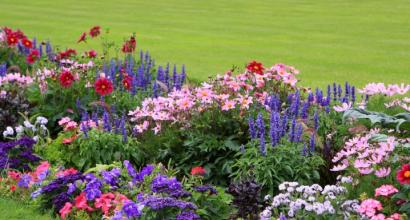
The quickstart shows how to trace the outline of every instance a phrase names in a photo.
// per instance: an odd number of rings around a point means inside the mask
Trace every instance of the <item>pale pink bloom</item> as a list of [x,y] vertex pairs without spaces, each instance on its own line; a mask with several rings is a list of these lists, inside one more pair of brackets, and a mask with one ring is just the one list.
[[223,101],[227,100],[230,96],[229,94],[220,94],[216,96],[218,100]]
[[226,100],[221,109],[224,111],[227,111],[231,109],[235,108],[236,102],[233,100]]
[[372,199],[367,199],[363,201],[362,201],[359,208],[358,207],[358,212],[368,217],[372,217],[376,215],[376,212],[382,210],[382,205],[379,201]]
[[236,92],[239,91],[240,87],[240,84],[234,81],[232,81],[228,83],[229,88]]
[[400,105],[400,107],[407,111],[410,111],[410,105],[407,105],[403,103],[403,104]]
[[402,100],[407,103],[410,103],[410,97],[404,97]]
[[142,133],[146,130],[147,130],[149,125],[149,121],[144,121],[142,124],[138,125],[135,127],[137,131],[137,133]]
[[375,194],[376,198],[378,196],[385,196],[387,197],[392,195],[398,192],[398,191],[394,186],[390,185],[383,185],[379,187],[380,188],[375,189]]
[[182,98],[184,99],[177,100],[176,103],[180,109],[185,110],[187,110],[191,108],[194,104],[192,100],[188,98]]
[[334,106],[333,109],[337,112],[343,112],[351,108],[352,107],[352,103],[350,102],[348,103],[343,103],[342,106]]
[[100,78],[105,78],[106,76],[107,75],[103,72],[102,72],[100,73],[99,74]]
[[386,219],[384,214],[380,213],[376,215],[375,215],[370,219],[372,220],[385,220]]
[[154,132],[154,134],[158,134],[161,130],[161,124],[157,122],[155,127],[152,129]]
[[394,214],[390,216],[387,218],[385,219],[388,220],[400,220],[401,219],[401,215],[398,213],[394,213]]
[[61,126],[71,121],[72,120],[68,117],[63,117],[63,118],[59,120],[58,124]]
[[238,95],[240,96],[236,99],[239,103],[241,105],[241,109],[249,109],[250,104],[254,103],[253,102],[252,97],[245,95],[246,96]]
[[346,159],[342,161],[341,164],[336,165],[331,169],[330,170],[335,172],[345,170],[348,166],[349,165],[348,160],[347,161]]
[[7,92],[3,90],[1,90],[0,94],[0,98],[2,98],[3,99],[7,97]]
[[64,131],[75,129],[77,128],[78,124],[74,121],[70,121],[66,123],[64,127]]
[[375,171],[375,175],[380,178],[382,178],[388,176],[391,172],[391,168],[389,167],[387,168],[383,167]]
[[294,75],[288,75],[287,77],[283,77],[283,82],[286,84],[290,84],[292,87],[296,85],[297,81],[298,81]]
[[209,89],[205,88],[197,88],[196,91],[196,95],[200,100],[203,103],[212,103],[212,99],[214,95],[213,91]]
[[359,168],[358,170],[361,174],[365,175],[369,174],[373,172],[373,168]]
[[404,85],[402,82],[400,86],[398,85],[397,84],[397,89],[396,89],[398,94],[403,95],[407,93],[410,89],[410,84],[408,85]]
[[356,160],[355,159],[354,166],[355,168],[359,169],[364,168],[368,168],[370,165],[371,164],[367,161],[360,159]]

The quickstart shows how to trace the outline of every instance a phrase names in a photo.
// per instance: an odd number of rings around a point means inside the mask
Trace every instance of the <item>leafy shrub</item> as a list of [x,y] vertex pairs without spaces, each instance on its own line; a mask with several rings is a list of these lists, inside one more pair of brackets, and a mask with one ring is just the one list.
[[274,193],[281,182],[288,181],[296,181],[308,184],[320,180],[319,169],[324,163],[323,159],[314,152],[309,153],[307,149],[301,144],[294,144],[284,143],[273,148],[269,146],[266,150],[266,156],[263,156],[259,148],[259,144],[257,141],[253,141],[247,144],[243,152],[238,153],[239,158],[235,163],[232,168],[234,171],[231,175],[237,180],[254,178],[256,182],[262,185],[264,192]]
[[13,127],[17,125],[19,118],[19,113],[28,114],[30,113],[30,104],[26,98],[22,91],[11,91],[3,98],[0,97],[0,131],[2,131],[6,129],[6,127],[11,126]]

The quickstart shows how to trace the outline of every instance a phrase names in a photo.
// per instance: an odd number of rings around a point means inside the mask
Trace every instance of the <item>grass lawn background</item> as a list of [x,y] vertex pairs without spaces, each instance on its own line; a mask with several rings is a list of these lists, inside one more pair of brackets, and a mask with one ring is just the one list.
[[389,83],[410,82],[410,5],[408,0],[361,0],[339,0],[329,1],[325,0],[307,1],[285,0],[280,1],[262,0],[217,0],[200,1],[196,0],[162,0],[148,1],[134,0],[100,1],[66,0],[53,1],[49,0],[23,1],[18,0],[1,0],[0,24],[21,29],[31,36],[36,36],[40,39],[49,39],[55,44],[80,49],[99,48],[99,42],[81,45],[75,44],[81,33],[96,24],[111,30],[109,38],[116,41],[118,45],[136,31],[138,48],[150,51],[160,65],[168,62],[186,65],[189,77],[201,80],[217,73],[221,73],[235,65],[242,67],[251,59],[261,60],[266,66],[281,62],[292,65],[301,70],[302,85],[323,86],[334,81],[343,82],[347,80],[361,87],[367,82],[378,81]]

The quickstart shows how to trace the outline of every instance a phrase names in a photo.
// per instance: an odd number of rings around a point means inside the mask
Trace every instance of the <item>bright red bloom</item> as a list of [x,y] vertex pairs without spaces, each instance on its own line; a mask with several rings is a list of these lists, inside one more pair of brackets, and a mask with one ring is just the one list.
[[8,171],[8,177],[16,181],[19,181],[21,176],[19,172],[13,171]]
[[113,85],[111,81],[105,78],[99,78],[95,83],[95,88],[96,92],[102,96],[110,94],[113,90]]
[[12,33],[12,29],[8,28],[9,27],[4,27],[3,29],[7,36],[8,35]]
[[134,36],[131,36],[129,40],[125,41],[122,48],[122,52],[127,53],[131,53],[135,51],[136,47],[136,41]]
[[26,38],[22,39],[22,41],[23,46],[25,46],[27,48],[31,49],[32,47],[33,46],[31,41]]
[[59,59],[63,59],[70,58],[72,56],[77,54],[76,50],[72,49],[66,49],[68,50],[59,53]]
[[83,192],[75,198],[75,207],[79,209],[82,209],[88,211],[93,211],[93,207],[92,209],[87,203],[87,200],[85,194],[85,192]]
[[100,31],[101,27],[99,26],[95,26],[91,28],[89,34],[92,38],[93,36],[93,38],[98,36],[99,34],[100,36]]
[[88,57],[91,58],[95,58],[97,56],[97,52],[95,50],[91,50],[87,52],[86,52]]
[[132,86],[132,77],[128,75],[126,75],[122,81],[123,86],[128,90],[131,90]]
[[111,208],[113,207],[112,201],[115,197],[116,196],[112,193],[105,193],[107,194],[102,194],[101,197],[96,199],[95,202],[95,207],[97,208],[101,208],[102,212],[103,210],[104,215],[108,216],[109,213]]
[[76,42],[78,43],[87,41],[86,40],[86,32],[83,32],[80,37],[78,41]]
[[18,43],[18,39],[14,34],[10,34],[8,35],[7,36],[7,43],[9,46],[13,46],[17,44]]
[[260,74],[258,75],[263,75],[264,68],[262,64],[263,63],[260,63],[256,61],[253,61],[249,63],[246,68],[247,68],[247,70],[253,73]]
[[25,34],[20,30],[16,30],[18,31],[13,32],[13,36],[14,35],[19,39],[21,39],[26,38]]
[[192,168],[191,171],[191,175],[201,175],[201,176],[205,175],[206,171],[203,167],[199,166]]
[[66,202],[63,208],[59,210],[60,215],[63,220],[65,219],[68,214],[72,211],[72,204],[68,202]]
[[32,64],[38,60],[40,56],[39,52],[36,48],[36,50],[32,50],[28,56],[26,58],[27,63]]
[[63,177],[68,175],[72,175],[78,173],[78,171],[77,170],[73,168],[68,168],[70,169],[66,169],[58,172],[56,174],[57,177]]
[[15,191],[17,187],[15,185],[11,185],[10,187],[10,191],[14,192]]
[[401,169],[397,173],[397,179],[400,183],[401,184],[410,184],[410,164],[404,164]]
[[65,71],[61,73],[59,77],[60,84],[62,87],[67,88],[71,86],[74,80],[74,76],[69,71]]

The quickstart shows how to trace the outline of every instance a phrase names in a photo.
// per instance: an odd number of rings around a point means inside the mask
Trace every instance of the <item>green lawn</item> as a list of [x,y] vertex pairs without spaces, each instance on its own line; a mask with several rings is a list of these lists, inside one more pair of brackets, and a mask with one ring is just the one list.
[[52,219],[51,216],[47,215],[40,215],[35,209],[35,207],[32,207],[13,200],[11,199],[0,198],[0,210],[1,216],[0,214],[0,219],[11,220],[48,220]]
[[[161,0],[149,1],[135,0],[99,1],[65,0],[54,1],[48,0],[23,1],[19,0],[1,0],[0,24],[20,28],[31,35],[37,35],[41,39],[49,38],[58,45],[80,48],[75,43],[80,34],[91,26],[97,24],[111,29],[110,37],[119,43],[136,31],[138,47],[150,50],[159,63],[170,62],[180,64],[186,63],[190,76],[199,79],[205,79],[210,75],[222,73],[233,65],[243,66],[248,60],[257,59],[268,65],[279,62],[295,65],[302,73],[301,77],[305,85],[321,85],[336,80],[340,82],[348,80],[360,86],[370,81],[399,82],[410,82],[410,5],[408,0],[335,0],[331,1],[325,0],[308,1],[286,0],[275,1],[271,0],[210,0],[206,1],[192,0]],[[87,44],[83,49],[91,47]]]

